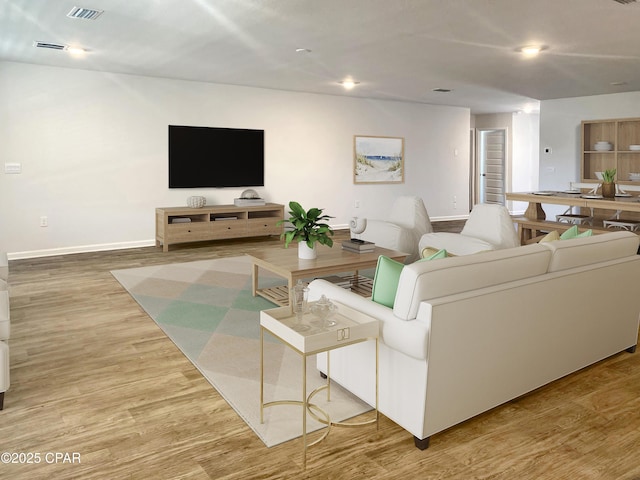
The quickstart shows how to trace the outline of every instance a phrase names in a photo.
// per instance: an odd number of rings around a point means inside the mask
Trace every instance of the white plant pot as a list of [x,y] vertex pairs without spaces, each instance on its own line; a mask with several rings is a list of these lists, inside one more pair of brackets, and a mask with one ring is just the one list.
[[306,242],[300,241],[298,244],[298,257],[301,259],[313,259],[317,258],[316,244],[314,244],[313,248],[309,248]]

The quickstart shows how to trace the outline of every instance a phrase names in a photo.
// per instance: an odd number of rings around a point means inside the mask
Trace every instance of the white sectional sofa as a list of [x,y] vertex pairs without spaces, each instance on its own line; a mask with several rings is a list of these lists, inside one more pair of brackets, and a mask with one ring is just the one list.
[[10,319],[8,283],[8,263],[6,253],[0,251],[0,410],[3,410],[5,390],[8,390],[10,384],[9,369],[9,347],[7,343],[10,333]]
[[[381,337],[379,352],[379,411],[414,435],[416,446],[427,449],[430,436],[555,380],[624,350],[634,353],[638,338],[640,263],[638,235],[628,232],[613,232],[597,236],[532,245],[416,263],[403,267],[393,308],[389,308],[322,280],[310,283],[310,300],[316,300],[322,294],[380,319]],[[331,351],[331,378],[373,406],[375,397],[374,343],[367,342]],[[318,368],[326,373],[326,355],[318,355]]]

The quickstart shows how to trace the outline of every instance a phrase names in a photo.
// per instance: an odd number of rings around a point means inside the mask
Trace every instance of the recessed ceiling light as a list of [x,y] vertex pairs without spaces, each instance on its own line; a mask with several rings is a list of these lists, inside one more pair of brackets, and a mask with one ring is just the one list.
[[353,88],[357,85],[361,83],[360,82],[352,80],[353,79],[346,79],[346,80],[339,82],[338,83],[342,85],[345,89],[349,90]]
[[448,93],[452,91],[451,89],[443,88],[436,88],[432,89],[433,92],[442,93]]
[[620,86],[627,85],[627,82],[625,81],[618,81],[614,82],[611,82],[610,85],[615,86]]
[[87,52],[86,51],[86,50],[80,47],[69,46],[64,49],[71,54],[76,55],[81,55]]
[[538,55],[542,51],[547,49],[549,47],[542,45],[528,45],[517,48],[516,51],[523,54],[523,56],[528,57],[534,57]]
[[311,53],[312,51],[310,49],[304,48],[296,48],[295,52],[298,53]]

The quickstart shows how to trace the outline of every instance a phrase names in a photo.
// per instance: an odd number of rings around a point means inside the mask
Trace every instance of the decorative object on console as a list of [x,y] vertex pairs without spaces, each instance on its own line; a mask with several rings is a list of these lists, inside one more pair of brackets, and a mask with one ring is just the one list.
[[187,206],[191,208],[201,208],[205,206],[206,204],[206,198],[203,196],[189,196],[187,199]]
[[236,206],[248,206],[265,205],[265,202],[254,189],[245,189],[241,194],[240,198],[233,199]]
[[331,247],[333,246],[333,241],[330,236],[335,234],[328,224],[321,222],[333,217],[326,215],[322,215],[323,209],[312,208],[307,211],[297,202],[291,201],[289,204],[289,218],[278,222],[279,225],[287,221],[291,224],[292,228],[284,231],[281,236],[285,241],[285,248],[287,248],[292,241],[297,240],[299,243],[298,254],[299,258],[308,259],[312,259],[316,258],[317,254],[315,247],[317,243]]
[[603,172],[602,195],[606,198],[614,198],[616,193],[614,178],[615,180],[616,168],[612,169],[608,169]]

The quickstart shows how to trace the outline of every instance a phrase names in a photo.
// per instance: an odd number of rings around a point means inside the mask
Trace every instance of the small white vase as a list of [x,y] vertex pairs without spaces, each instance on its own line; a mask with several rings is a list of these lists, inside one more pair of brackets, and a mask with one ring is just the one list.
[[317,258],[316,244],[314,243],[313,248],[309,248],[305,241],[300,241],[298,244],[298,257],[301,259],[313,259]]

